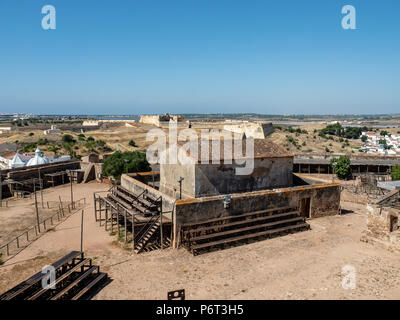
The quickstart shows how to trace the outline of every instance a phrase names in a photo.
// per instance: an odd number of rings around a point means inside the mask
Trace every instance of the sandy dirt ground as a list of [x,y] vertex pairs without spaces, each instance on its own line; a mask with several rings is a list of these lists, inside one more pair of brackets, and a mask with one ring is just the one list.
[[[33,194],[23,199],[11,198],[3,199],[3,204],[0,208],[0,245],[12,239],[23,232],[37,224],[37,220],[34,195]],[[52,216],[55,216],[56,212],[60,211],[59,191],[64,190],[67,185],[48,189],[45,189],[36,193],[38,211],[39,221],[42,221]],[[70,193],[61,195],[61,202],[66,211],[68,212],[67,206],[70,204]],[[54,223],[56,222],[57,218],[54,218]],[[76,209],[81,206],[79,204]],[[73,199],[78,201],[78,198]]]
[[[177,250],[167,249],[136,255],[113,244],[116,237],[112,237],[94,221],[92,199],[85,210],[84,251],[111,276],[112,282],[100,291],[94,299],[166,299],[167,291],[184,288],[188,299],[400,299],[400,254],[389,251],[381,247],[360,241],[366,223],[365,206],[343,202],[342,207],[350,212],[341,216],[327,217],[310,220],[311,230],[281,237],[196,256],[192,255],[183,248]],[[55,228],[53,232],[48,232],[15,257],[0,267],[0,292],[5,291],[70,251],[79,249],[80,239],[80,214],[75,214]],[[342,268],[349,265],[356,269],[356,288],[344,290],[342,286],[343,275]],[[85,185],[77,185],[80,195],[91,199],[93,191],[105,190],[108,186],[93,182]],[[61,186],[55,193],[68,194],[68,188]]]

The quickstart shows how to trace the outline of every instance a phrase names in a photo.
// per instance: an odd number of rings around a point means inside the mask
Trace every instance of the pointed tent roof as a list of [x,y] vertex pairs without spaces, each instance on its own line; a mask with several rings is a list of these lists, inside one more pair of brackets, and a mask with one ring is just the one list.
[[13,168],[25,166],[25,161],[22,160],[18,152],[17,152],[11,161],[10,160],[9,167],[12,168]]
[[29,166],[44,164],[49,163],[49,159],[45,156],[44,156],[39,148],[37,148],[35,152],[35,156],[31,159],[30,159],[26,165]]

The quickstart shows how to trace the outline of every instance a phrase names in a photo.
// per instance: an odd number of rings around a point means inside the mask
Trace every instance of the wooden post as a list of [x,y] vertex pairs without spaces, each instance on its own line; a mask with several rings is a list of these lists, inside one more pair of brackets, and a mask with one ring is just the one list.
[[117,221],[117,225],[118,239],[120,235],[120,231],[119,216],[119,205],[118,203],[116,209]]
[[163,215],[161,211],[160,213],[160,246],[162,250],[163,248],[163,226],[162,217]]
[[124,208],[124,223],[125,243],[127,243],[127,218],[126,214],[127,214],[126,210]]
[[42,208],[44,208],[43,197],[43,186],[40,172],[40,168],[38,168],[39,182],[41,196],[41,200]]
[[110,205],[110,217],[111,229],[111,233],[113,233],[113,208],[111,204]]
[[99,224],[101,227],[102,215],[102,200],[100,196],[99,195],[98,201],[99,199]]
[[105,229],[107,232],[107,227],[108,213],[107,202],[104,203],[105,207]]
[[61,198],[59,195],[60,209],[61,211],[64,216],[64,210],[62,204]]
[[70,180],[71,196],[71,204],[72,208],[74,208],[73,195],[73,191],[72,176],[72,171],[69,171],[70,175]]
[[94,195],[94,209],[95,219],[96,223],[98,221],[97,218],[97,210],[96,197],[96,193],[92,194]]
[[132,213],[132,247],[133,245],[132,249],[134,253],[135,245],[135,239],[134,224],[134,216]]
[[38,229],[39,234],[40,232],[40,230],[39,215],[37,201],[36,188],[34,183],[34,193],[35,205],[36,217]]
[[2,185],[2,177],[0,173],[0,207],[2,207],[2,188],[3,190]]
[[83,224],[84,210],[82,210],[81,215],[81,238],[80,247],[80,251],[83,252]]

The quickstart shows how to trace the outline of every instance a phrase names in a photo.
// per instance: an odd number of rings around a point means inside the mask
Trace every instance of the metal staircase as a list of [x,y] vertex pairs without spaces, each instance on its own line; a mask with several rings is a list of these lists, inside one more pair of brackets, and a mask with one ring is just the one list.
[[145,224],[135,237],[135,243],[134,250],[137,254],[138,253],[142,252],[146,246],[146,245],[158,230],[159,230],[161,222],[161,215],[157,215],[159,216],[155,216]]

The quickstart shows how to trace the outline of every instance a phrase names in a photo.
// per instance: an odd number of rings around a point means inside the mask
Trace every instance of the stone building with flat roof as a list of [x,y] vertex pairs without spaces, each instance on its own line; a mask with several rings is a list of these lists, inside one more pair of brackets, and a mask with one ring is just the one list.
[[[241,149],[235,156],[235,140],[221,140],[219,149],[213,148],[212,140],[196,140],[188,142],[178,142],[178,153],[183,152],[188,159],[185,163],[169,164],[160,164],[160,191],[172,196],[178,191],[182,198],[200,197],[243,192],[248,192],[274,188],[289,187],[293,185],[293,155],[270,140],[260,139],[251,140],[243,139],[236,142],[236,149],[239,145]],[[254,154],[248,154],[245,147],[248,141],[254,142]],[[240,169],[247,165],[249,168],[245,174],[240,174]],[[177,190],[177,181],[183,178],[181,184]]]

